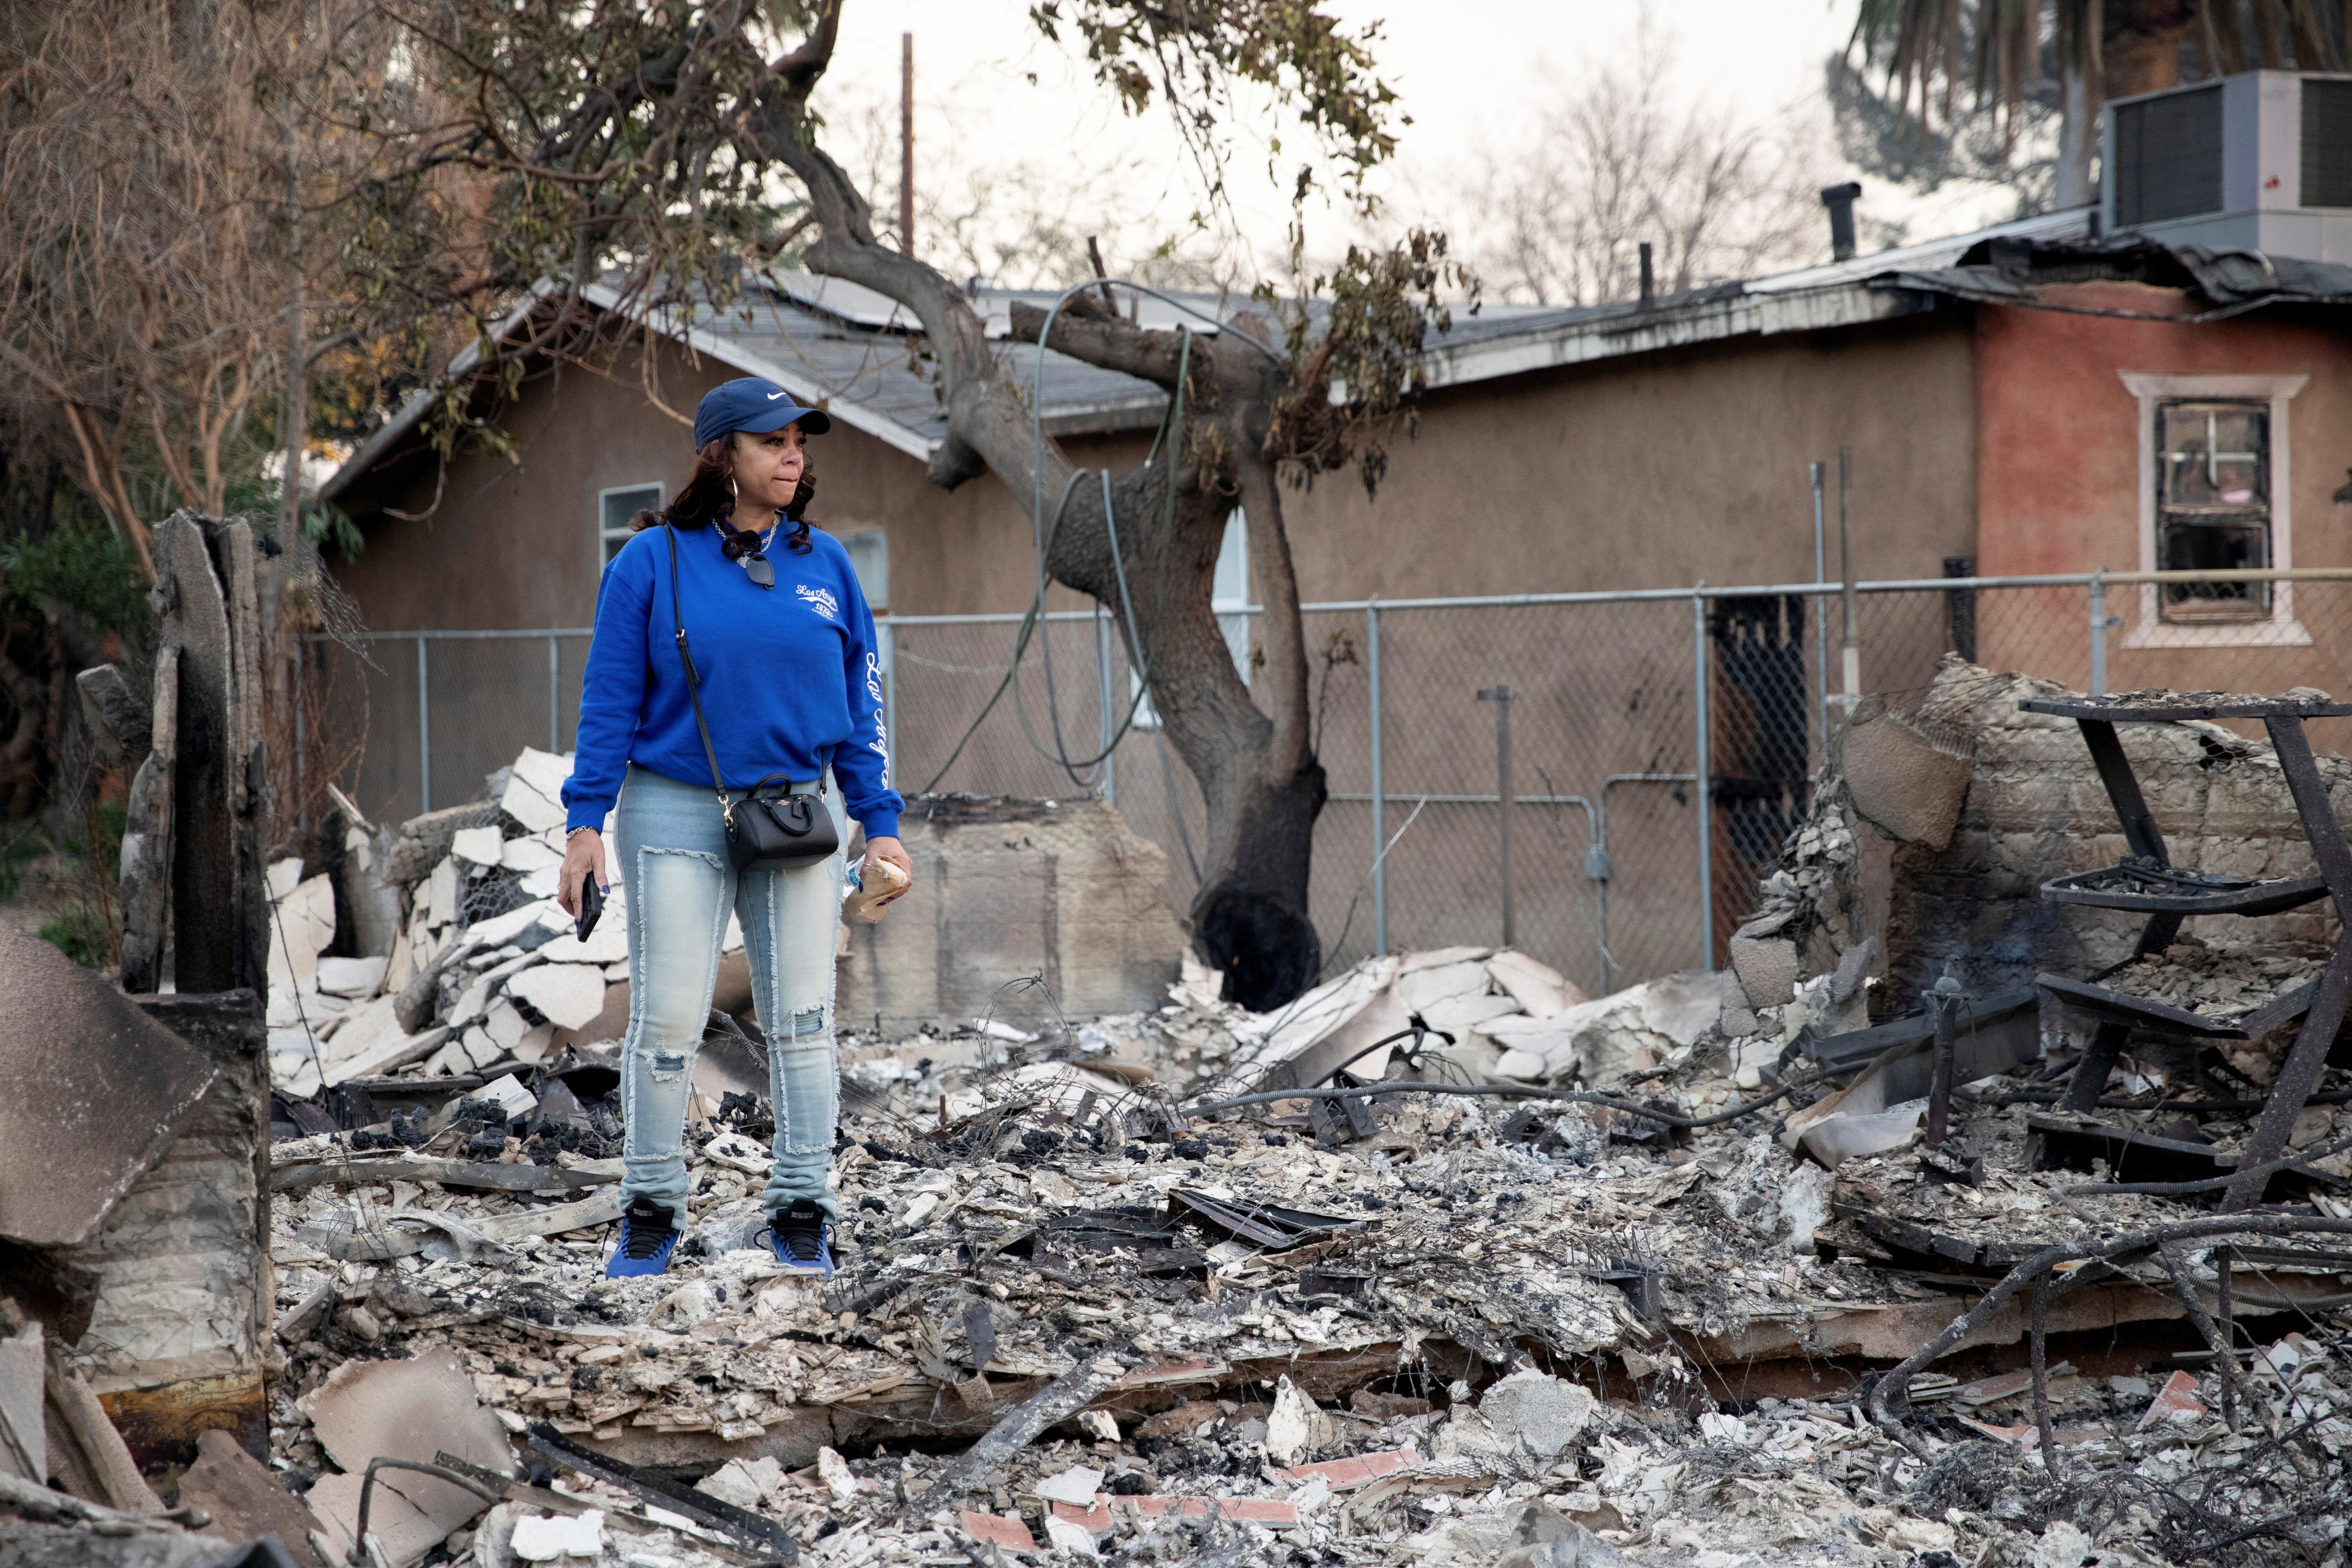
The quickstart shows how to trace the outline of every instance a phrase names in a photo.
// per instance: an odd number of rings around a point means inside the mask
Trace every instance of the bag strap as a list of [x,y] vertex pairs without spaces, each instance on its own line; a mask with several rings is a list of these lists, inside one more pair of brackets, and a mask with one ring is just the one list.
[[685,670],[695,716],[723,817],[730,831],[734,827],[731,806],[716,756],[715,749],[698,694],[699,677],[691,658],[688,634],[683,623],[678,587],[678,558],[675,526],[666,522],[664,526],[668,546],[676,644]]

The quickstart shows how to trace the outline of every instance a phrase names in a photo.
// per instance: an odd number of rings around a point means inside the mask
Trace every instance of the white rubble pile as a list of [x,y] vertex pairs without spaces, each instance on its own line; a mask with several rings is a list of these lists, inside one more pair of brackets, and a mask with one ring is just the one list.
[[[299,860],[280,861],[268,868],[275,921],[270,965],[269,1039],[274,1081],[288,1095],[299,1099],[349,1079],[394,1074],[447,1076],[545,1060],[560,1030],[581,1030],[604,1013],[608,988],[627,979],[627,894],[615,866],[605,913],[587,942],[579,941],[554,897],[564,839],[562,791],[572,758],[527,748],[495,779],[497,797],[479,810],[486,821],[450,834],[447,850],[412,885],[404,919],[388,955],[373,958],[321,958],[335,931],[333,887],[325,874],[304,878]],[[394,1005],[404,988],[438,973],[414,1029],[404,1028]],[[730,920],[725,951],[742,947],[740,926]]]

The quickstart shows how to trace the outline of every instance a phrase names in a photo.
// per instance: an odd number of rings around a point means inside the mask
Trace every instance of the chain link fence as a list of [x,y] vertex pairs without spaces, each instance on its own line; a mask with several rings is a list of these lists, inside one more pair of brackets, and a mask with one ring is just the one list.
[[[1846,710],[1848,649],[1859,669],[1853,690],[1915,706],[1948,654],[2086,690],[2352,690],[2352,572],[1982,578],[1753,587],[1305,605],[1313,731],[1331,795],[1317,826],[1310,907],[1333,968],[1382,950],[1508,942],[1557,967],[1594,995],[1671,971],[1718,964],[1790,829],[1803,817],[1825,740]],[[1143,705],[1113,747],[1138,691],[1118,636],[1103,615],[1055,613],[1039,626],[1001,700],[1022,616],[894,616],[884,623],[895,773],[900,786],[1049,799],[1100,794],[1169,855],[1171,902],[1189,907],[1207,836],[1199,791]],[[349,645],[313,644],[314,670],[365,693],[362,745],[348,787],[378,821],[461,802],[523,745],[571,746],[588,632],[561,629],[508,633],[376,633]],[[1250,668],[1256,611],[1223,617],[1239,666]],[[2352,720],[2310,726],[2321,751],[2352,745]]]
[[356,755],[340,783],[373,821],[394,821],[478,798],[487,775],[508,764],[526,744],[562,752],[573,744],[590,628],[547,628],[512,631],[370,632],[336,639],[318,635],[303,639],[305,689],[332,690],[338,702],[323,721],[337,728],[337,739]]

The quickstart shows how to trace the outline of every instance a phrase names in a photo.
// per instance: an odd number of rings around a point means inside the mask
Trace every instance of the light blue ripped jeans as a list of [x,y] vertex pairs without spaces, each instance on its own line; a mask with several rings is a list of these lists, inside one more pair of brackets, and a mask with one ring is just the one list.
[[[762,1203],[772,1215],[802,1197],[814,1200],[830,1217],[837,1207],[830,1179],[839,1099],[833,1011],[844,856],[785,870],[736,872],[727,855],[723,821],[710,788],[677,782],[631,763],[618,801],[616,837],[630,927],[631,1005],[622,1073],[625,1129],[623,1200],[646,1194],[683,1218],[689,1181],[682,1152],[683,1125],[696,1054],[704,1034],[730,910],[742,924],[757,1018],[769,1041],[770,1087],[775,1113],[774,1162]],[[835,787],[824,797],[844,844],[848,838]]]

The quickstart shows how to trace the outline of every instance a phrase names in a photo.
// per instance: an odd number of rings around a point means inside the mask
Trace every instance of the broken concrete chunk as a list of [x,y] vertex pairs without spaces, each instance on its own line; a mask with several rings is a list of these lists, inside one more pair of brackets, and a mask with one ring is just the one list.
[[515,1558],[525,1563],[594,1563],[602,1556],[604,1547],[604,1511],[591,1508],[577,1515],[526,1515],[516,1521],[509,1546]]
[[538,1103],[538,1097],[521,1084],[514,1073],[509,1071],[474,1091],[467,1098],[490,1100],[498,1104],[509,1121],[527,1115]]
[[537,1064],[546,1060],[557,1026],[549,1023],[543,1023],[531,1028],[509,1049],[513,1058],[527,1064]]
[[756,1510],[785,1480],[782,1466],[773,1458],[763,1456],[753,1459],[732,1459],[695,1484],[695,1489],[738,1508]]
[[318,990],[326,995],[360,999],[373,996],[381,985],[389,960],[380,956],[359,958],[323,957],[317,960]]
[[1514,1524],[1496,1568],[1605,1568],[1626,1561],[1623,1556],[1580,1524],[1548,1502],[1531,1500]]
[[[504,1475],[515,1474],[503,1427],[478,1401],[472,1381],[446,1350],[411,1360],[344,1362],[299,1403],[320,1445],[345,1474],[322,1478],[309,1495],[339,1550],[346,1552],[355,1538],[362,1474],[370,1459],[381,1456],[431,1462],[439,1450]],[[383,1536],[394,1563],[414,1563],[486,1507],[474,1493],[415,1472],[382,1472],[378,1477],[370,1530]]]
[[1438,1004],[1461,996],[1484,994],[1487,990],[1489,978],[1486,963],[1469,959],[1457,963],[1401,971],[1395,984],[1398,999],[1409,1012],[1424,1012]]
[[1855,812],[1889,837],[1941,850],[1949,847],[1971,776],[1970,756],[1935,744],[1909,722],[1883,710],[1847,726],[1841,740],[1842,767]]
[[446,925],[456,921],[457,910],[457,867],[454,858],[446,858],[435,866],[425,885],[423,922],[429,930]]
[[1877,957],[1879,944],[1877,936],[1869,936],[1842,954],[1832,975],[1830,995],[1832,1003],[1842,1005],[1862,993],[1866,985],[1870,968]]
[[528,747],[514,762],[499,800],[501,810],[529,832],[535,834],[564,826],[566,813],[560,794],[572,771],[572,759]]
[[1546,1057],[1528,1050],[1515,1047],[1505,1050],[1493,1069],[1499,1077],[1530,1082],[1540,1082],[1550,1075],[1550,1064]]
[[1486,969],[1496,985],[1515,999],[1525,1013],[1536,1018],[1556,1017],[1571,1006],[1589,1000],[1583,992],[1555,970],[1521,952],[1506,949],[1486,961]]
[[1717,972],[1685,971],[1652,981],[1640,987],[1642,1021],[1651,1030],[1666,1037],[1678,1047],[1692,1045],[1717,1026],[1725,1002],[1726,976]]
[[1105,1476],[1100,1469],[1082,1466],[1074,1467],[1041,1479],[1034,1484],[1034,1495],[1048,1501],[1060,1501],[1081,1507],[1091,1507],[1097,1493],[1101,1489]]
[[1422,1011],[1421,1017],[1434,1030],[1459,1035],[1491,1019],[1506,1016],[1526,1016],[1518,1001],[1507,994],[1484,993],[1462,994],[1438,1001]]
[[49,1479],[44,1415],[46,1363],[42,1325],[34,1321],[15,1336],[0,1340],[0,1474],[10,1474],[40,1485]]
[[593,1021],[604,1009],[607,984],[600,967],[583,963],[546,963],[519,973],[507,980],[508,992],[534,1008],[545,1019],[562,1028],[580,1028]]
[[323,874],[299,883],[284,897],[276,900],[272,911],[268,974],[272,986],[284,985],[297,989],[313,988],[320,953],[334,939],[335,921],[332,879]]
[[227,1431],[213,1427],[198,1438],[198,1458],[180,1478],[180,1506],[201,1509],[212,1518],[202,1533],[232,1542],[249,1542],[265,1533],[275,1533],[289,1556],[305,1568],[326,1568],[311,1547],[310,1535],[320,1525],[307,1505],[278,1485],[268,1468],[244,1450]]
[[164,1158],[216,1076],[208,1057],[147,1015],[97,974],[72,963],[55,947],[5,921],[0,924],[0,1150],[5,1150],[5,1175],[0,1175],[0,1236],[38,1247],[73,1246],[89,1238],[146,1172]]
[[270,863],[266,869],[265,881],[268,896],[273,903],[290,894],[300,881],[304,862],[298,857],[289,857]]
[[352,1012],[321,1051],[321,1069],[326,1086],[331,1087],[354,1078],[377,1076],[432,1054],[450,1037],[446,1027],[426,1028],[413,1036],[402,1031],[395,1014],[396,997],[378,996]]
[[1836,1179],[1828,1168],[1803,1164],[1787,1175],[1780,1202],[1780,1212],[1786,1226],[1785,1243],[1790,1252],[1810,1255],[1815,1251],[1814,1233],[1831,1222],[1830,1204]]
[[1399,956],[1395,973],[1400,974],[1486,959],[1495,950],[1477,946],[1460,945],[1438,949],[1409,952]]
[[493,826],[460,829],[452,837],[451,852],[456,858],[483,866],[496,866],[499,864],[504,840],[499,828]]
[[509,1050],[531,1027],[509,1000],[502,996],[491,1003],[481,1026],[489,1037],[501,1051]]
[[[536,925],[555,934],[571,931],[573,922],[552,898],[530,902],[506,913],[477,921],[467,929],[467,937],[492,950],[511,942],[523,945],[523,934]],[[611,921],[614,911],[608,907],[604,920]],[[620,897],[616,888],[614,897]]]
[[602,965],[625,961],[627,956],[627,922],[610,903],[589,939],[583,943],[568,928],[539,949],[540,956],[551,963],[589,963]]
[[1501,1439],[1521,1446],[1546,1459],[1559,1456],[1593,1422],[1599,1403],[1586,1388],[1529,1368],[1513,1373],[1486,1389],[1477,1408]]
[[[1673,1042],[1644,1022],[1649,986],[1638,986],[1593,1001],[1577,1004],[1551,1019],[1516,1015],[1484,1022],[1475,1031],[1501,1049],[1534,1054],[1544,1061],[1543,1079],[1574,1075],[1588,1084],[1602,1084],[1655,1065]],[[1499,1061],[1489,1065],[1499,1072]]]
[[1099,1559],[1100,1548],[1092,1532],[1082,1525],[1049,1512],[1045,1520],[1048,1546],[1054,1550],[1066,1552],[1077,1557],[1087,1559]]
[[528,873],[556,868],[562,864],[562,853],[537,836],[527,836],[507,840],[501,847],[499,863],[504,869]]
[[1794,941],[1780,937],[1755,938],[1735,934],[1729,944],[1729,959],[1749,1009],[1782,1006],[1792,1000],[1801,972],[1801,959]]
[[1274,1405],[1266,1419],[1265,1445],[1269,1455],[1277,1464],[1293,1465],[1305,1454],[1328,1442],[1334,1431],[1332,1421],[1286,1376],[1279,1379]]
[[484,1027],[478,1024],[465,1030],[457,1042],[465,1055],[467,1070],[476,1071],[486,1068],[503,1058],[504,1053]]

